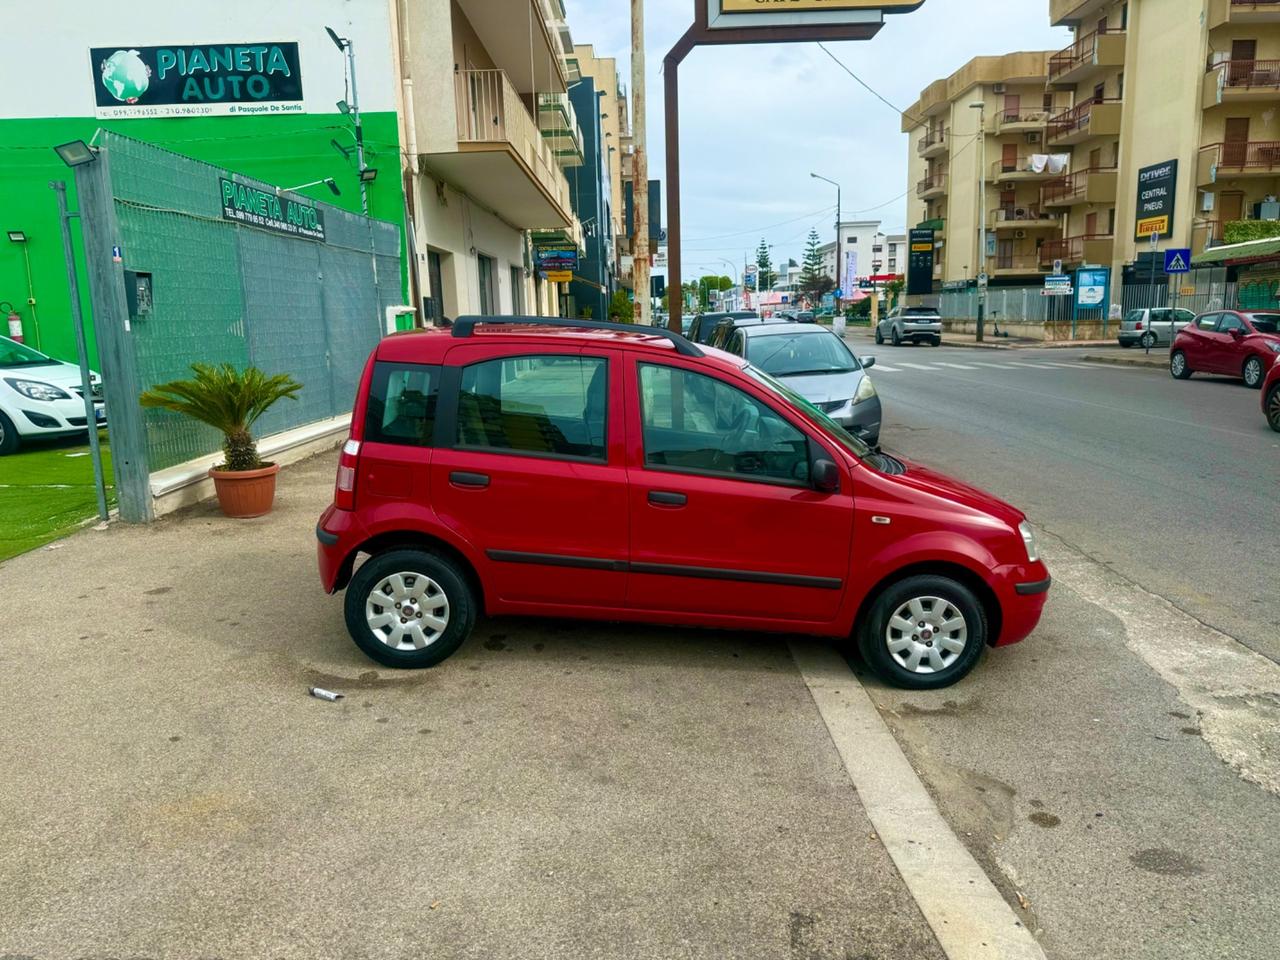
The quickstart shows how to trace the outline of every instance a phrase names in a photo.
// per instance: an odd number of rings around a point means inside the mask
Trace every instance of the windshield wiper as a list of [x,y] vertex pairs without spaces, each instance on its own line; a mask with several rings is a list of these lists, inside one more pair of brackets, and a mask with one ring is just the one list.
[[836,374],[852,372],[856,372],[859,368],[851,367],[841,368],[815,369],[792,371],[782,371],[774,372],[770,375],[777,376],[796,376],[819,375]]

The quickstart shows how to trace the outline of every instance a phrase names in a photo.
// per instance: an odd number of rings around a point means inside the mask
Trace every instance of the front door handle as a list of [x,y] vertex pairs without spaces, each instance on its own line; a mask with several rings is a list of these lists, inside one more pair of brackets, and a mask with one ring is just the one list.
[[681,507],[687,504],[687,496],[682,493],[662,491],[650,491],[648,494],[648,502],[653,505],[660,506],[677,507]]
[[483,489],[489,487],[490,479],[488,475],[477,473],[455,471],[450,473],[449,479],[451,484],[462,487],[478,489]]

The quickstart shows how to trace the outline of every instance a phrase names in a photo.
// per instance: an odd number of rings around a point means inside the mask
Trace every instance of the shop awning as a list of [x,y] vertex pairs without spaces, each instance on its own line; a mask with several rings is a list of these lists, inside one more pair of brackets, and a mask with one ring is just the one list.
[[1259,262],[1280,258],[1280,238],[1269,238],[1234,244],[1217,246],[1191,258],[1193,267]]

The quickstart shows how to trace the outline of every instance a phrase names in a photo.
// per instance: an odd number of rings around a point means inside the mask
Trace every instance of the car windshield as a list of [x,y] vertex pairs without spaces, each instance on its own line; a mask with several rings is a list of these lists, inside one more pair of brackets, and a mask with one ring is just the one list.
[[26,367],[58,364],[59,362],[25,345],[9,339],[0,337],[0,368]]
[[1257,332],[1262,333],[1274,334],[1280,331],[1280,314],[1251,314],[1250,319],[1253,326]]
[[744,368],[746,373],[794,407],[807,415],[824,428],[830,438],[839,443],[855,456],[865,458],[872,454],[871,448],[864,442],[854,436],[833,420],[819,408],[802,397],[762,370],[749,363]]
[[861,369],[858,361],[840,338],[829,332],[806,332],[770,335],[748,338],[747,359],[756,366],[775,377],[811,375],[852,372]]

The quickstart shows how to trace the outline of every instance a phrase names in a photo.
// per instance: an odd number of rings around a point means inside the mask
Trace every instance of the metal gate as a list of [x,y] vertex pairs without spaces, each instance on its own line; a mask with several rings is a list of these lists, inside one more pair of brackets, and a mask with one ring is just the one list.
[[[270,374],[289,373],[304,385],[297,402],[280,402],[257,423],[255,435],[262,437],[350,412],[363,363],[381,335],[385,307],[402,303],[399,227],[370,219],[105,130],[100,135],[96,162],[76,168],[95,327],[101,357],[121,517],[133,521],[151,520],[150,473],[216,452],[222,444],[218,432],[166,411],[140,408],[138,394],[159,383],[188,376],[193,362],[257,366]],[[224,179],[291,210],[311,208],[321,220],[323,238],[285,231],[297,227],[272,216],[237,219],[224,203]]]

